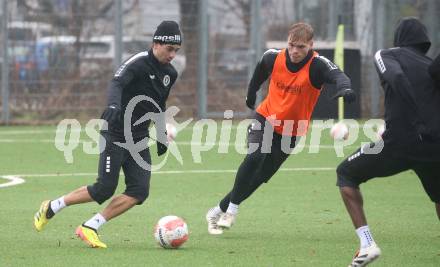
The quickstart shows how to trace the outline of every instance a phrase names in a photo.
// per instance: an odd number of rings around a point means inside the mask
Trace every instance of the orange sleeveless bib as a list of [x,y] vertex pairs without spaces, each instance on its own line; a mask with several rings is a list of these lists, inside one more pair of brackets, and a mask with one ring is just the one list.
[[[307,134],[308,125],[313,111],[321,91],[313,87],[309,78],[310,65],[314,57],[319,56],[316,51],[308,62],[296,73],[289,71],[286,65],[286,49],[283,49],[277,56],[274,65],[269,86],[269,91],[267,96],[257,109],[257,112],[266,118],[274,127],[274,131],[281,135],[294,136],[303,136]],[[276,120],[280,121],[278,126]]]

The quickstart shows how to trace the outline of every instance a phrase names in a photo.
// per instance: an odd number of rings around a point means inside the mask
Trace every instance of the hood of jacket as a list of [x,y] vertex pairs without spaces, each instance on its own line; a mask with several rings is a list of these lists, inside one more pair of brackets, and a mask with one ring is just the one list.
[[417,47],[425,53],[428,51],[431,44],[430,40],[427,34],[427,30],[425,26],[418,19],[414,17],[406,17],[401,19],[398,24],[395,31],[394,38],[394,46],[399,47],[405,47],[409,46],[413,47]]

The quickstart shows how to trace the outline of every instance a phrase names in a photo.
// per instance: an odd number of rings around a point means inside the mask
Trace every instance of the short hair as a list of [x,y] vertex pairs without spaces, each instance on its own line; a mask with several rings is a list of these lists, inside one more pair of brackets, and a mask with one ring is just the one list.
[[293,42],[300,41],[305,41],[307,42],[313,39],[314,33],[314,31],[311,25],[307,23],[301,22],[300,23],[296,23],[291,26],[288,33],[288,41],[295,41]]

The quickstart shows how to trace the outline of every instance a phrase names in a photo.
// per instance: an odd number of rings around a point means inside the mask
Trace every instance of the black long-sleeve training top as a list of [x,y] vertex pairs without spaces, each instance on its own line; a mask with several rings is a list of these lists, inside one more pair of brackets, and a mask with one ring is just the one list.
[[[148,130],[151,120],[148,120],[138,125],[134,126],[132,125],[147,113],[158,113],[160,108],[160,112],[165,112],[166,102],[171,89],[177,78],[177,72],[173,66],[169,63],[165,64],[160,63],[155,57],[151,50],[138,53],[134,55],[124,62],[116,72],[109,86],[108,105],[115,105],[121,108],[122,114],[124,114],[130,101],[137,96],[145,95],[153,100],[140,102],[136,105],[132,114],[131,123],[131,127],[133,138],[139,139],[148,136]],[[110,133],[119,137],[124,137],[123,123],[123,119],[121,123],[109,129]]]

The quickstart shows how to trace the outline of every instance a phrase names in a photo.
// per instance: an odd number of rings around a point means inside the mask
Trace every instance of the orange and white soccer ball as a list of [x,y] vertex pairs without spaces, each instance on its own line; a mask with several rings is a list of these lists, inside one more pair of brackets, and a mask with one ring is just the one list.
[[177,248],[187,241],[189,236],[188,229],[186,222],[181,218],[173,215],[169,215],[161,218],[156,225],[154,232],[154,236],[159,245],[164,248]]
[[330,131],[330,134],[333,139],[339,141],[347,140],[349,133],[349,132],[348,128],[346,124],[342,122],[337,122],[339,123],[334,124]]
[[174,125],[170,123],[166,123],[166,128],[168,140],[170,142],[174,140],[175,140],[175,139],[177,135],[177,129]]

